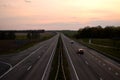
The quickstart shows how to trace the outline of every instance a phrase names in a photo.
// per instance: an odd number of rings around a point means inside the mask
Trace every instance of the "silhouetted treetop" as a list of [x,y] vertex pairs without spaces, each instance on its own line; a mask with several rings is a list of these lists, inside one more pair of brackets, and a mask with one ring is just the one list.
[[116,39],[120,39],[120,26],[117,27],[113,26],[106,26],[105,28],[101,28],[103,27],[99,25],[100,26],[92,27],[88,26],[82,29],[79,29],[76,35],[77,38],[111,38],[114,39],[112,38]]

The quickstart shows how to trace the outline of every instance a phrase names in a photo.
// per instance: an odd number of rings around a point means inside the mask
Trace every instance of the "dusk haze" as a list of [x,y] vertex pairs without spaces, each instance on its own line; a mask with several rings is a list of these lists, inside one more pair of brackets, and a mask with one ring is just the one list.
[[120,80],[120,0],[0,0],[0,80]]
[[110,26],[114,25],[115,26],[119,26],[120,24],[120,0],[0,0],[0,30],[23,30],[32,29],[36,30],[36,29],[55,30],[77,30],[86,26],[95,26],[100,25],[104,27],[106,26]]

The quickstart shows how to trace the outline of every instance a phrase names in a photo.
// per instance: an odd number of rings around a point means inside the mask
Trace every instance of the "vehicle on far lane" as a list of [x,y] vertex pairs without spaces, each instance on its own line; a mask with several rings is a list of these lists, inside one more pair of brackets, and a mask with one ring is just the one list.
[[82,48],[78,49],[77,54],[84,54],[84,49],[80,49]]
[[73,42],[75,41],[70,41],[71,44],[75,43]]

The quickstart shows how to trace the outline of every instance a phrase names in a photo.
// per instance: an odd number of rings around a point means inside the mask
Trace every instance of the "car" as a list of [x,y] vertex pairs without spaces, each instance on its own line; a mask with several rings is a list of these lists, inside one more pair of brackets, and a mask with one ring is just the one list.
[[75,41],[70,41],[71,44],[75,43],[73,42]]
[[80,54],[84,54],[84,49],[80,49],[82,48],[78,49],[77,53]]

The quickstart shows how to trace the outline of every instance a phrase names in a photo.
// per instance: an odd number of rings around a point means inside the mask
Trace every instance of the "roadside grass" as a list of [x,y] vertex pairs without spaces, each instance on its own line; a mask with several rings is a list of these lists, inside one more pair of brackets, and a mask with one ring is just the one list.
[[[102,46],[99,46],[99,44],[98,45],[90,44],[88,43],[88,39],[79,39],[79,40],[78,39],[73,39],[77,41],[80,43],[88,47],[89,47],[101,53],[103,53],[105,55],[109,57],[116,60],[116,57],[117,59],[120,59],[120,48],[112,48],[112,47],[115,47],[110,44],[112,44],[111,41],[108,40],[110,42],[106,42],[108,45],[105,46],[111,45],[111,47],[102,47]],[[98,43],[102,43],[100,45],[102,44],[103,45],[105,44],[102,41],[104,41],[103,38],[101,42],[98,42]],[[94,39],[95,41],[94,42],[97,40]],[[97,41],[96,44],[97,44]],[[105,41],[107,41],[105,40]]]
[[23,39],[27,39],[26,35],[17,35],[16,38],[18,40]]
[[34,45],[45,40],[49,39],[55,35],[50,34],[50,35],[45,34],[47,35],[40,36],[42,37],[39,39],[32,39],[30,40],[25,38],[25,35],[18,35],[16,40],[0,40],[0,54],[7,54],[16,53],[26,49],[33,46]]
[[[107,46],[111,47],[120,48],[120,40],[108,39],[91,39],[91,43],[98,45],[102,45],[100,46],[104,45],[102,46]],[[89,42],[89,39],[83,39],[81,40],[87,43]]]
[[42,41],[38,40],[30,40],[30,41],[19,48],[18,48],[15,50],[13,50],[13,54],[15,52],[19,52],[28,48],[35,45],[36,44]]

